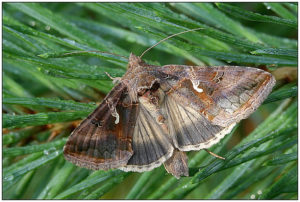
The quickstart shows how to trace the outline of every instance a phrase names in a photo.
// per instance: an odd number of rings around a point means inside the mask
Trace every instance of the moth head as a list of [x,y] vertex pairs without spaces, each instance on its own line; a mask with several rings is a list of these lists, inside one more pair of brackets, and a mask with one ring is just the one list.
[[141,66],[139,65],[143,63],[143,62],[140,57],[135,55],[132,53],[131,53],[129,57],[128,69],[129,68],[135,67],[137,66]]

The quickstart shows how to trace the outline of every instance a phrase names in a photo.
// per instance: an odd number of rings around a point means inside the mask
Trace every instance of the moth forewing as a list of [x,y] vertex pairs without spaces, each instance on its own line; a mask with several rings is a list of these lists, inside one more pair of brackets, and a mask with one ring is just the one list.
[[[172,77],[171,81],[166,81],[170,87],[171,85],[173,90],[169,94],[177,103],[189,103],[188,106],[193,108],[205,116],[212,124],[227,127],[230,125],[248,117],[251,113],[255,111],[266,98],[275,84],[275,80],[272,74],[262,70],[250,67],[228,66],[204,67],[177,65],[168,65],[158,68],[158,71],[168,74]],[[197,89],[196,90],[193,81],[198,81]],[[202,90],[200,93],[198,89]]]
[[64,155],[66,159],[79,166],[97,170],[101,169],[105,170],[126,165],[133,153],[131,145],[132,137],[132,132],[134,128],[133,124],[135,120],[137,112],[135,105],[125,105],[124,101],[128,95],[127,92],[127,87],[121,83],[112,89],[112,90],[105,98],[101,104],[72,132],[64,148]]

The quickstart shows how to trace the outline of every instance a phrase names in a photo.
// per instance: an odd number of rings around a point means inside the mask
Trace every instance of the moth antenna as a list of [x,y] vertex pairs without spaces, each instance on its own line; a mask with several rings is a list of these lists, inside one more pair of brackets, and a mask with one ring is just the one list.
[[116,54],[102,51],[73,51],[75,52],[66,53],[62,55],[68,55],[76,53],[83,53],[92,52],[103,53],[112,55],[120,57],[127,59],[129,58],[127,57]]
[[225,160],[225,158],[218,155],[212,152],[207,149],[203,149],[211,155],[215,157],[220,159]]
[[203,28],[194,28],[196,29],[192,29],[180,32],[169,36],[161,40],[147,49],[141,54],[140,58],[142,58],[144,54],[150,50],[151,49],[158,45],[164,41],[166,41],[166,40],[178,35],[193,31],[199,30],[201,29],[205,29]]

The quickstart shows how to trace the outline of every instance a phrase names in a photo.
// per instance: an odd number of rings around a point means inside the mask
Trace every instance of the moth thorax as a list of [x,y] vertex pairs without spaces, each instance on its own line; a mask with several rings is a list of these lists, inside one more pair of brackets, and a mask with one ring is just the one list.
[[137,103],[138,101],[138,93],[136,89],[130,88],[129,87],[128,92],[129,96],[131,101],[131,103]]

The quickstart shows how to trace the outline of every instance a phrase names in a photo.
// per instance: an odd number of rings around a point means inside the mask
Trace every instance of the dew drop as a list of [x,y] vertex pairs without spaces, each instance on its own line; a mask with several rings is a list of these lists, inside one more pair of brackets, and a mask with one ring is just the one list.
[[75,41],[74,40],[70,40],[65,38],[64,41],[65,41],[72,45],[75,45]]
[[10,181],[14,179],[14,176],[13,175],[9,175],[5,177],[4,176],[4,181]]
[[10,135],[7,141],[9,142],[13,142],[14,140],[15,139],[11,136]]
[[155,21],[157,22],[161,22],[162,21],[160,17],[154,17]]
[[134,42],[136,39],[135,38],[131,36],[127,36],[126,39],[128,42]]
[[90,67],[92,69],[90,70],[94,70],[93,71],[97,69],[97,67],[98,66],[94,65]]
[[143,28],[140,26],[135,26],[136,29],[138,29],[142,30]]
[[48,150],[51,152],[53,152],[57,150],[55,147],[52,147]]
[[33,28],[36,24],[36,22],[34,21],[30,21],[29,23]]
[[43,152],[45,155],[49,155],[49,151],[48,150],[44,150]]
[[259,189],[257,192],[258,195],[261,195],[262,193],[261,189],[260,191]]
[[179,15],[181,18],[185,18],[187,17],[183,14],[179,14]]
[[253,193],[250,197],[251,199],[255,199],[255,195]]
[[[15,139],[19,139],[20,138],[20,134],[19,133],[15,133]],[[13,139],[13,138],[12,137],[12,139]]]
[[158,42],[157,41],[153,39],[150,39],[149,42],[150,44],[154,44]]
[[90,193],[87,191],[83,191],[82,194],[84,196],[86,196]]
[[49,31],[51,28],[48,24],[46,27],[45,25],[45,30]]
[[265,7],[269,10],[272,8],[269,6]]
[[49,154],[56,151],[56,148],[54,147],[49,148],[47,151],[47,149],[42,152],[46,155],[50,155]]
[[220,29],[222,26],[218,24],[217,23],[216,28]]
[[80,91],[81,90],[85,89],[86,85],[82,84],[80,84],[79,87]]

